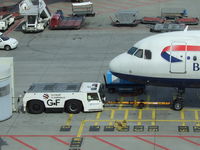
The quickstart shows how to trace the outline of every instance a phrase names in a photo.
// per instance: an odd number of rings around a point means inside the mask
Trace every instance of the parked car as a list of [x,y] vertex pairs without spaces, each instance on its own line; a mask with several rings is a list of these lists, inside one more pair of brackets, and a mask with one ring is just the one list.
[[15,49],[17,47],[18,43],[18,41],[16,39],[12,38],[10,38],[6,36],[1,33],[0,34],[0,49],[4,49],[4,50],[8,51],[12,49]]

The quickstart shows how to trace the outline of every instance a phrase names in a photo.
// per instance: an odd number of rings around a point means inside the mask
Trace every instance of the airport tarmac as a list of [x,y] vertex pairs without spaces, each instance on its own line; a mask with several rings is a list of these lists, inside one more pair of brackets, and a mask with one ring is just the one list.
[[[9,150],[13,149],[20,150],[45,150],[50,149],[67,150],[65,149],[82,150],[103,150],[134,150],[138,149],[153,150],[198,150],[200,147],[200,89],[187,89],[185,96],[185,108],[181,111],[173,111],[167,106],[153,106],[147,105],[144,109],[139,109],[135,106],[131,106],[120,105],[113,107],[106,106],[102,112],[73,114],[61,113],[46,113],[35,115],[19,112],[21,113],[14,112],[12,118],[0,123],[0,150]],[[146,25],[140,25],[136,27],[111,27],[109,16],[119,9],[138,9],[141,16],[159,16],[161,7],[180,7],[187,8],[191,16],[200,16],[198,9],[200,3],[195,0],[188,1],[186,0],[120,0],[94,0],[94,7],[97,13],[95,17],[86,18],[86,24],[81,30],[61,30],[51,31],[47,28],[44,32],[33,34],[25,34],[17,30],[8,33],[8,35],[15,38],[19,41],[19,45],[17,49],[10,51],[0,51],[0,57],[14,57],[15,93],[16,98],[25,91],[32,83],[61,82],[73,82],[94,81],[103,82],[103,75],[108,69],[108,65],[110,60],[119,54],[127,50],[137,41],[154,33],[150,33]],[[146,101],[170,101],[176,94],[176,89],[172,88],[158,87],[148,86],[144,94],[140,95],[134,94],[110,94],[106,93],[108,100],[131,101],[142,99]],[[52,13],[58,9],[63,9],[66,14],[71,14],[71,3],[64,0],[46,0]],[[128,127],[121,131],[116,125],[116,120],[118,123],[125,119]],[[15,2],[6,0],[1,0],[1,5],[12,4]],[[200,29],[200,25],[189,27],[189,29]],[[74,137],[75,145],[71,142]]]

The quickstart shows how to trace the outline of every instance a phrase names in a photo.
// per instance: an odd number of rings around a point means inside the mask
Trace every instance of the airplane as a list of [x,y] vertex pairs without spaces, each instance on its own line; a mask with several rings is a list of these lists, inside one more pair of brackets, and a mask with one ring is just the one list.
[[154,35],[145,38],[139,41],[132,47],[127,51],[123,53],[112,59],[109,65],[110,71],[116,76],[122,79],[143,84],[157,86],[175,87],[178,88],[176,98],[172,100],[172,109],[179,111],[184,107],[184,101],[183,96],[185,92],[185,88],[200,88],[200,31],[187,31],[187,26],[184,31],[171,32]]

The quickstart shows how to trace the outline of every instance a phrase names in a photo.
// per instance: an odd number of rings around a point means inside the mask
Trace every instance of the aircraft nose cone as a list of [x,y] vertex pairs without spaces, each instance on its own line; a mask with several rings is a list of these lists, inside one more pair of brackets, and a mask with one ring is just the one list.
[[109,68],[111,72],[119,72],[120,64],[118,58],[117,57],[113,59],[112,59],[109,65]]

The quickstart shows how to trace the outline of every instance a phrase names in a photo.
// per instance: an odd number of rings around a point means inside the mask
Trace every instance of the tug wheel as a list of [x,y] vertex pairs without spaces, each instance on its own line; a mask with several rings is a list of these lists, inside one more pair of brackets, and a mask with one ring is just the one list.
[[67,101],[65,105],[65,111],[69,113],[75,114],[79,113],[82,109],[82,107],[83,107],[81,102],[77,100],[69,100],[71,101]]
[[44,104],[44,103],[38,100],[34,100],[36,101],[30,101],[27,106],[28,112],[34,114],[38,114],[43,113],[45,109]]

